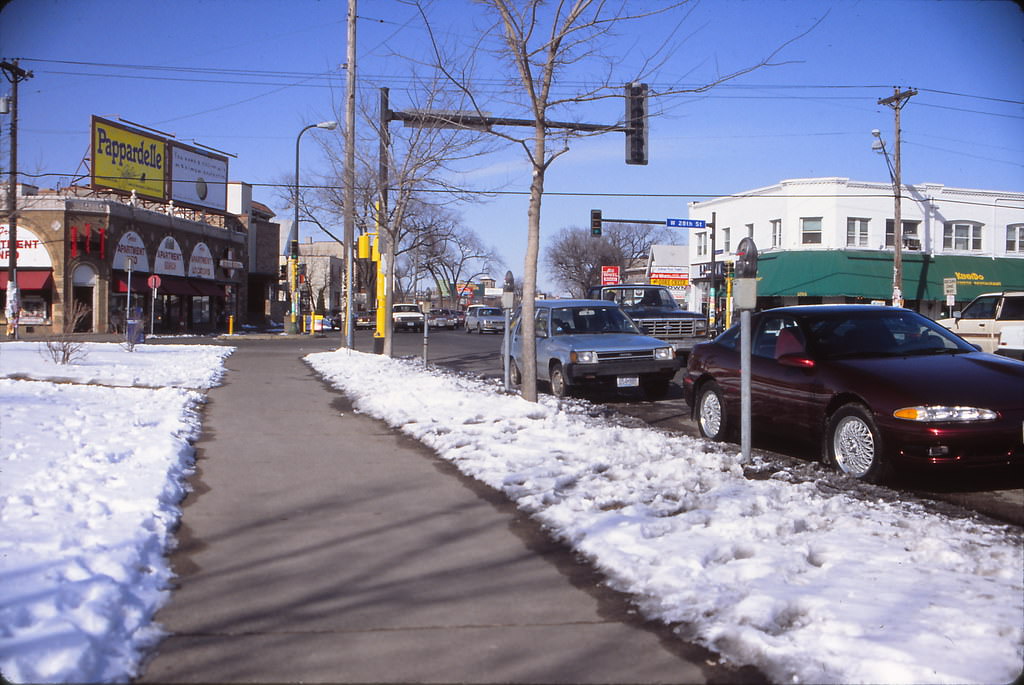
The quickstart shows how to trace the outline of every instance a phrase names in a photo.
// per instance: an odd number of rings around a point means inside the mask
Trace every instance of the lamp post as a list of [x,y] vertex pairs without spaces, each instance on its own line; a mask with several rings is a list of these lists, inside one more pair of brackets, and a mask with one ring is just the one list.
[[326,121],[309,125],[301,129],[296,139],[294,201],[294,218],[293,225],[289,240],[288,276],[290,295],[290,318],[285,332],[292,335],[298,332],[297,317],[299,313],[298,288],[298,279],[299,235],[298,231],[299,221],[299,177],[300,143],[302,135],[309,129],[316,128],[332,130],[337,127],[337,121]]
[[894,258],[892,301],[892,306],[899,307],[903,305],[902,288],[902,229],[901,206],[901,186],[899,148],[898,141],[895,150],[895,164],[891,161],[884,142],[878,129],[873,129],[872,134],[876,140],[872,143],[872,149],[884,156],[889,172],[894,195],[894,222],[893,226]]

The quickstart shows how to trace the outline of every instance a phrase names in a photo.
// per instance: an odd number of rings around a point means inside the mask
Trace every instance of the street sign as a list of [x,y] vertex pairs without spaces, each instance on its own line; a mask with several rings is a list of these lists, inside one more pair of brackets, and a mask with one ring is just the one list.
[[153,274],[147,280],[148,285],[151,289],[155,290],[159,288],[161,284],[161,279],[159,275]]
[[668,218],[665,222],[665,226],[672,228],[705,228],[707,223],[703,220],[685,219],[673,218]]
[[944,294],[947,296],[957,296],[957,278],[944,278],[943,280]]

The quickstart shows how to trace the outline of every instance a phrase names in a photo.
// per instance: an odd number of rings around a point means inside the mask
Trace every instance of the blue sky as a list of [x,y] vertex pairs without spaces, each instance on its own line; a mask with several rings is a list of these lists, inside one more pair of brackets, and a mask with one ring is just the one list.
[[[687,216],[687,201],[765,186],[786,178],[837,176],[870,181],[889,181],[884,159],[871,150],[871,129],[879,128],[890,145],[893,137],[893,110],[876,103],[898,87],[919,89],[903,111],[903,179],[909,183],[934,182],[959,187],[1024,191],[1024,14],[1015,3],[996,0],[714,0],[692,5],[668,18],[624,28],[601,48],[623,60],[611,79],[629,80],[639,59],[664,41],[671,47],[663,64],[647,79],[656,91],[680,83],[698,85],[757,62],[797,35],[775,58],[780,65],[758,70],[707,93],[666,96],[651,102],[650,165],[625,166],[622,133],[580,140],[548,171],[541,243],[565,226],[586,226],[592,207],[611,217],[658,219]],[[121,117],[232,153],[230,177],[255,184],[254,198],[290,217],[272,185],[287,182],[294,170],[295,134],[306,124],[343,117],[346,3],[342,0],[164,0],[10,0],[0,12],[0,58],[18,58],[35,76],[19,88],[19,166],[45,188],[85,167],[91,115]],[[391,87],[392,109],[413,106],[410,59],[428,54],[427,33],[412,6],[401,0],[359,0],[358,47],[359,105],[374,107],[379,86]],[[514,192],[461,208],[463,221],[500,252],[513,273],[522,273],[529,171],[519,150],[509,147],[479,162],[478,184]],[[435,0],[427,9],[442,42],[452,48],[473,44],[484,24],[477,5],[463,0]],[[341,134],[311,130],[302,141],[302,179],[314,177],[325,163],[313,138]],[[567,117],[609,124],[620,116],[621,101],[582,106]],[[524,116],[501,103],[491,80],[484,80],[481,90],[495,116]],[[499,74],[482,62],[483,77]],[[576,72],[572,78],[596,77],[592,72]]]

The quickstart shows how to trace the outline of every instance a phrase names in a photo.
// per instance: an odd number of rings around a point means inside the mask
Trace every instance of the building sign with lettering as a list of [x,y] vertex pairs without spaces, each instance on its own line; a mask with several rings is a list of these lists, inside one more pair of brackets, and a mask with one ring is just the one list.
[[184,259],[179,243],[172,237],[168,236],[161,241],[156,253],[154,273],[177,276],[185,276]]
[[215,275],[215,268],[214,259],[208,246],[204,242],[199,242],[193,249],[189,260],[188,275],[190,277],[209,279],[214,279]]
[[168,176],[166,141],[162,138],[95,116],[92,119],[92,187],[111,189],[130,193],[134,191],[140,196],[164,201],[167,196],[166,188]]
[[127,270],[127,258],[132,258],[132,270],[150,272],[150,266],[145,245],[140,236],[131,230],[123,235],[118,243],[114,256],[112,267],[119,270]]
[[171,199],[177,203],[226,212],[228,172],[228,158],[206,152],[171,141],[169,147],[171,155]]
[[[34,232],[18,225],[16,235],[17,263],[18,267],[41,267],[52,268],[52,263],[49,255],[43,243]],[[10,237],[8,224],[1,224],[0,229],[0,268],[7,268],[10,257]]]

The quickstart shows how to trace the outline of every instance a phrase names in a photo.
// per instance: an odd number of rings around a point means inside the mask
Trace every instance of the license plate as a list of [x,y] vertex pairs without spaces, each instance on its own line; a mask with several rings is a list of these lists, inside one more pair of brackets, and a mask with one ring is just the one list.
[[639,376],[618,376],[617,379],[617,387],[621,388],[632,387],[639,387]]

